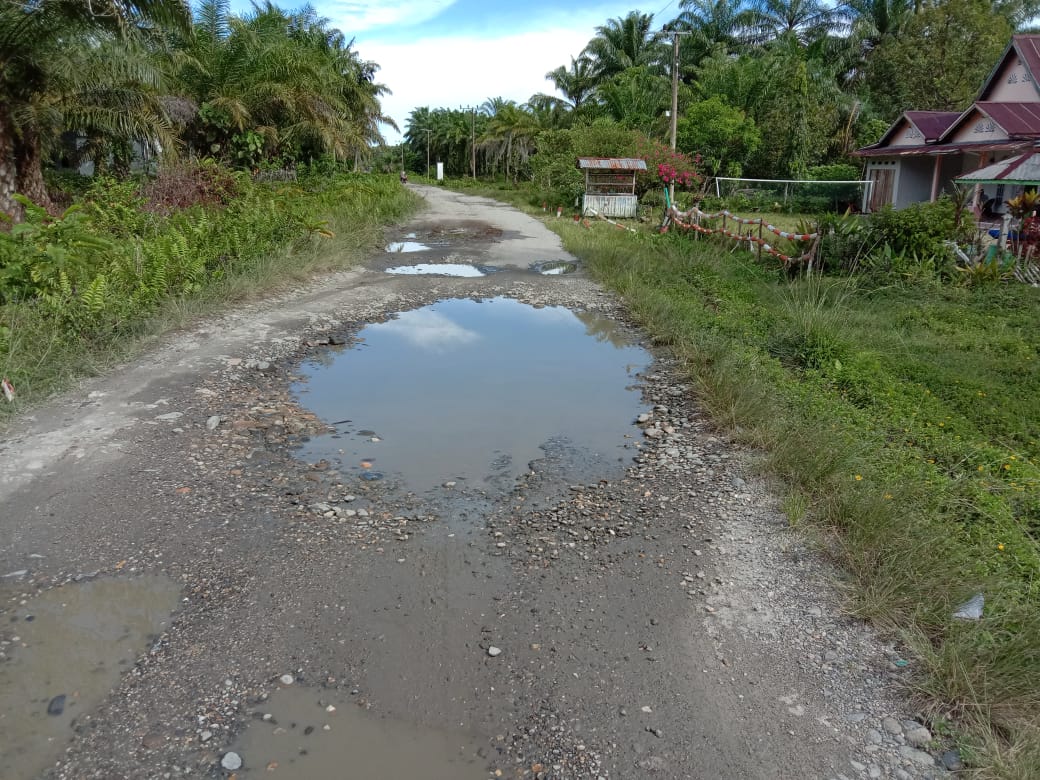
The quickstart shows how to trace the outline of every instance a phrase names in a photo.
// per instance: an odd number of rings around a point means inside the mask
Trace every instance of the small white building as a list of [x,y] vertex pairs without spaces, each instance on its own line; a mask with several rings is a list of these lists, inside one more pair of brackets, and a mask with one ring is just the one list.
[[628,158],[605,158],[583,157],[577,159],[577,167],[585,173],[585,190],[582,213],[587,216],[593,212],[609,217],[634,218],[638,217],[638,197],[636,193],[636,176],[638,172],[647,170],[646,162],[642,159]]

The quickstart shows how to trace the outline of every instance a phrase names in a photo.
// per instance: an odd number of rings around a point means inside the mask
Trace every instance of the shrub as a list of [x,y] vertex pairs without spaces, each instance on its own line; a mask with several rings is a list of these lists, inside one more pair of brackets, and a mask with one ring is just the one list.
[[964,240],[970,236],[972,226],[969,220],[958,221],[959,214],[955,205],[948,197],[944,196],[932,203],[917,203],[898,210],[886,206],[870,217],[871,230],[878,244],[889,247],[889,259],[897,261],[890,270],[897,270],[898,258],[917,258],[912,263],[929,264],[937,270],[945,265],[950,253],[944,242]]
[[164,167],[157,177],[142,188],[145,209],[153,213],[168,215],[174,211],[196,205],[210,206],[227,204],[240,192],[240,184],[235,174],[211,160],[194,160]]

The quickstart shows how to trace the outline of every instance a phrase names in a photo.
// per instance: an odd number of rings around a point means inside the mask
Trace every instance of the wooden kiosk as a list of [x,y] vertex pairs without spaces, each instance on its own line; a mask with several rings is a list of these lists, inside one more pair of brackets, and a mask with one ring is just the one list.
[[605,158],[583,157],[577,159],[577,167],[585,173],[585,193],[583,199],[583,214],[587,216],[594,212],[603,216],[619,218],[636,218],[638,214],[638,198],[636,194],[636,172],[648,170],[645,161],[641,159],[625,158]]

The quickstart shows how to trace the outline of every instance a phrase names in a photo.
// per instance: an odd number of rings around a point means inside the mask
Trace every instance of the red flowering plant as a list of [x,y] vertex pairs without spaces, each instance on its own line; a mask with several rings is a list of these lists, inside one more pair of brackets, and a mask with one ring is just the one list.
[[652,189],[658,189],[673,183],[677,189],[698,190],[706,180],[701,168],[702,160],[700,155],[690,156],[678,151],[674,151],[661,142],[647,139],[639,144],[636,154],[647,162],[647,171],[639,173],[637,177],[637,192],[641,195]]

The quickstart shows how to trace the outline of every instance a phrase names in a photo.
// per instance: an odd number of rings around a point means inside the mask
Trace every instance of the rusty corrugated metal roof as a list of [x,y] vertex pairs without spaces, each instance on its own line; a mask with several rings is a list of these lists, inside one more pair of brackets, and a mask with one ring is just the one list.
[[1015,157],[986,166],[956,178],[955,180],[976,183],[1040,184],[1040,153],[1031,151]]
[[1019,34],[1013,36],[1013,43],[1030,73],[1034,78],[1034,84],[1036,78],[1040,78],[1040,35],[1034,34]]
[[922,132],[926,142],[932,142],[938,139],[950,126],[954,121],[960,117],[960,112],[934,111],[924,111],[913,110],[905,112],[905,116]]
[[1014,150],[1024,148],[1030,145],[1031,140],[1013,140],[990,142],[973,142],[938,144],[931,144],[923,146],[903,147],[882,147],[877,145],[856,150],[852,155],[858,157],[892,157],[915,156],[931,156],[964,152],[1003,151]]
[[1011,136],[1040,136],[1040,103],[978,102],[976,106]]
[[647,170],[647,166],[644,160],[636,158],[609,158],[581,157],[577,159],[577,168],[584,170],[588,169],[597,170],[624,170],[628,171]]

